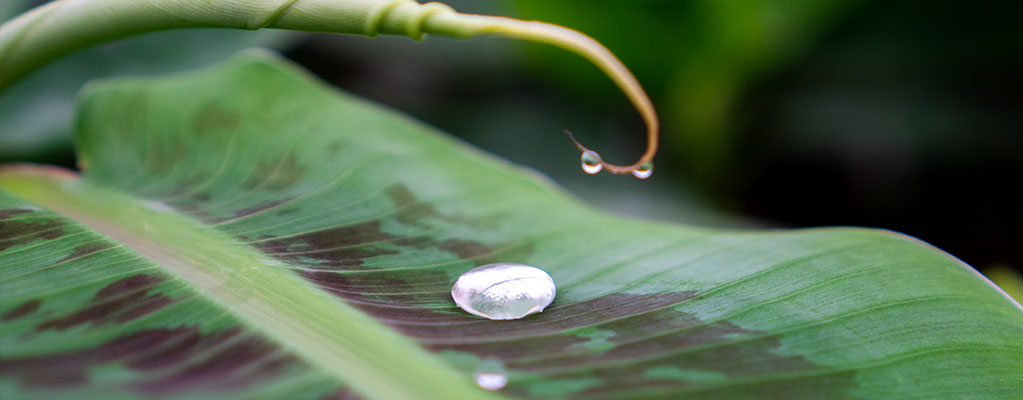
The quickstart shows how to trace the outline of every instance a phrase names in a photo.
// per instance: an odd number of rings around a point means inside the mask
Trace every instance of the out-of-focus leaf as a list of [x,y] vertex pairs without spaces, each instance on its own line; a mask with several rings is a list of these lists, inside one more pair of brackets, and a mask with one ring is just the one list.
[[[90,79],[122,75],[153,75],[190,69],[220,61],[239,50],[255,46],[281,48],[294,41],[300,35],[284,31],[265,30],[254,32],[225,29],[196,29],[161,32],[130,38],[88,49],[48,65],[0,93],[0,161],[62,161],[70,155],[71,119],[74,97],[83,84]],[[0,6],[0,22],[12,18],[36,3],[32,1],[5,1]]]
[[[1023,391],[1023,311],[957,259],[910,238],[884,231],[850,229],[750,232],[705,230],[615,217],[587,208],[540,178],[473,150],[421,124],[346,95],[334,93],[289,67],[260,56],[247,56],[206,72],[160,79],[122,80],[92,86],[80,101],[75,140],[85,175],[39,167],[11,167],[0,174],[0,345],[0,393],[5,398],[129,398],[155,394],[172,398],[312,398],[349,387],[381,397],[414,389],[448,391],[448,398],[483,397],[485,392],[468,392],[471,372],[483,357],[504,362],[509,383],[502,396],[545,398],[1004,398]],[[481,264],[501,261],[531,264],[547,269],[558,284],[558,297],[546,312],[516,321],[488,321],[461,312],[448,297],[451,283],[461,273]]]

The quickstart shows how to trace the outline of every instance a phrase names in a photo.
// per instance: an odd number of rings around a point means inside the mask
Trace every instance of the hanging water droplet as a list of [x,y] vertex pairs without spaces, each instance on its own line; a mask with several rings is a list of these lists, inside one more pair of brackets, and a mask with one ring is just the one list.
[[653,170],[653,162],[648,162],[643,164],[638,168],[632,171],[632,173],[636,178],[643,179],[649,178],[652,174]]
[[581,160],[581,165],[584,172],[591,175],[596,174],[602,170],[603,166],[602,161],[600,157],[596,152],[590,151],[586,151],[582,153]]
[[496,391],[504,388],[507,384],[507,379],[506,372],[501,361],[495,358],[486,358],[480,362],[473,374],[474,381],[481,388],[492,391]]
[[502,320],[519,319],[531,314],[540,312],[552,302],[556,294],[556,289],[553,279],[541,269],[526,265],[497,263],[477,267],[461,275],[452,287],[451,295],[458,306],[469,313],[493,320]]

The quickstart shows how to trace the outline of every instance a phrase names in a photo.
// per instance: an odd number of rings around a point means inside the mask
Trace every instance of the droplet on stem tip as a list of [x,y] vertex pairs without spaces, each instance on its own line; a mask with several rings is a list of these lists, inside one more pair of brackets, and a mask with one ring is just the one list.
[[601,157],[595,152],[590,151],[586,151],[582,153],[581,160],[581,166],[584,172],[591,175],[599,173],[603,168]]
[[643,164],[638,168],[632,171],[632,173],[636,178],[641,179],[645,179],[649,178],[652,174],[653,170],[653,162],[648,162]]

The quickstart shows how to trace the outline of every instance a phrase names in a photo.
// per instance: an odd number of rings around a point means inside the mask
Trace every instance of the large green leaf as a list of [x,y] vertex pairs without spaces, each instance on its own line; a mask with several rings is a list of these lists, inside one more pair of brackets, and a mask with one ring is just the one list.
[[[169,78],[113,81],[89,87],[79,103],[75,138],[84,175],[37,166],[10,166],[0,172],[0,394],[4,398],[128,398],[155,395],[186,398],[317,398],[323,396],[474,398],[490,395],[472,386],[471,372],[482,358],[497,357],[506,364],[510,384],[499,394],[524,397],[763,398],[1009,398],[1023,391],[1023,311],[962,262],[916,240],[884,231],[848,228],[765,232],[715,231],[618,218],[587,208],[539,177],[475,151],[405,117],[329,89],[271,57],[248,54],[209,71]],[[558,297],[546,312],[517,321],[487,321],[457,310],[447,291],[460,272],[497,260],[545,267],[558,283]]]

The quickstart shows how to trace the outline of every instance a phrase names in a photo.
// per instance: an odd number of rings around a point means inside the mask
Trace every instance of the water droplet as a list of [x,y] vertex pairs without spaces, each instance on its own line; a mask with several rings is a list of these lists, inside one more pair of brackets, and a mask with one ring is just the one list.
[[496,391],[504,388],[507,384],[507,379],[506,372],[501,361],[495,358],[486,358],[480,362],[473,374],[474,381],[481,388],[492,391]]
[[596,174],[602,170],[603,166],[602,161],[600,157],[596,152],[590,151],[586,151],[582,153],[581,160],[581,165],[584,172],[591,175]]
[[653,162],[648,162],[643,164],[637,169],[632,171],[632,173],[636,178],[643,179],[649,178],[652,174],[653,170]]
[[540,312],[552,302],[557,291],[553,279],[541,269],[526,265],[497,263],[477,267],[461,275],[452,288],[451,295],[458,306],[469,313],[493,320],[502,320],[519,319],[531,314]]

